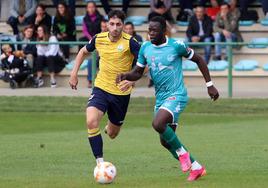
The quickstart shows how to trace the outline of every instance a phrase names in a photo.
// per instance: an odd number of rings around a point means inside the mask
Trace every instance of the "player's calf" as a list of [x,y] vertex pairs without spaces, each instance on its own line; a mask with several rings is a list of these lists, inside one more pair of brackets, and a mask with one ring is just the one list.
[[171,149],[171,146],[165,141],[161,138],[160,137],[160,142],[162,146],[169,150]]

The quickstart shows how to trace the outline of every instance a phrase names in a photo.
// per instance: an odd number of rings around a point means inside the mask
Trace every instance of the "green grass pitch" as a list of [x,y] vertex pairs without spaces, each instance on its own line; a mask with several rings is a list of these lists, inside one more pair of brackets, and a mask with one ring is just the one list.
[[[214,103],[206,99],[192,99],[180,119],[180,125],[177,132],[183,142],[193,154],[207,169],[208,175],[196,182],[190,183],[186,181],[187,175],[180,171],[179,165],[165,149],[160,146],[158,136],[151,126],[154,98],[132,98],[126,120],[122,130],[118,138],[111,140],[103,133],[105,160],[112,162],[117,168],[118,172],[115,182],[107,186],[99,185],[93,181],[93,172],[95,162],[88,144],[84,112],[87,98],[53,97],[0,97],[0,188],[14,187],[33,188],[53,187],[76,188],[110,187],[129,188],[171,188],[178,187],[210,188],[227,187],[256,188],[268,187],[268,100],[261,99],[257,100],[253,99],[244,100],[240,99],[221,99]],[[102,130],[107,120],[106,116],[102,123]]]

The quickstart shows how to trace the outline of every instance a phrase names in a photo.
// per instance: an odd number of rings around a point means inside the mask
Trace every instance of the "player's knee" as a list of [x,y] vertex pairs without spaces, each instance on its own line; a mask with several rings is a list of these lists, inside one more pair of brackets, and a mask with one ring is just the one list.
[[115,139],[116,138],[118,134],[116,133],[111,133],[109,134],[108,134],[111,139]]
[[110,126],[106,126],[105,129],[105,133],[112,139],[116,138],[119,132],[114,130],[110,128],[108,127]]
[[98,126],[98,121],[94,119],[88,119],[86,123],[87,123],[87,127],[90,129],[97,128]]
[[114,139],[118,136],[119,132],[113,131],[109,130],[111,131],[108,130],[107,132],[108,136],[112,139]]
[[152,125],[154,129],[155,130],[159,133],[165,132],[164,131],[164,126],[161,126],[163,125],[157,122],[158,121],[153,121]]

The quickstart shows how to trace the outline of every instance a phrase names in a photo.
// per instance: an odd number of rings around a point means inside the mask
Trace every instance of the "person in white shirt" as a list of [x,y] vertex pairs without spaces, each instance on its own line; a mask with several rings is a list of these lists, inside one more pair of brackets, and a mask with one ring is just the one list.
[[[44,68],[47,67],[49,72],[50,78],[51,87],[53,88],[57,86],[56,83],[55,74],[60,72],[64,67],[66,63],[62,58],[62,54],[60,50],[59,44],[48,44],[50,45],[44,44],[39,44],[37,45],[37,49],[36,68],[37,72],[36,87],[40,87],[44,85],[44,82],[42,78]],[[54,42],[58,42],[57,38],[49,33],[47,27],[42,25],[37,28],[37,41],[49,42],[54,43]]]

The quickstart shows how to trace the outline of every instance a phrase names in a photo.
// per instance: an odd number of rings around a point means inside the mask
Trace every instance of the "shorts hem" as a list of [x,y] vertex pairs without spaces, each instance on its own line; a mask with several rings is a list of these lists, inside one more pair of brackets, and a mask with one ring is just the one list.
[[172,123],[176,123],[174,121],[174,116],[173,112],[169,109],[165,107],[160,107],[159,110],[162,109],[168,111],[172,116]]
[[92,107],[94,107],[101,111],[105,114],[106,113],[106,109],[102,109],[102,108],[93,104],[89,104],[88,106],[87,104],[87,108]]

